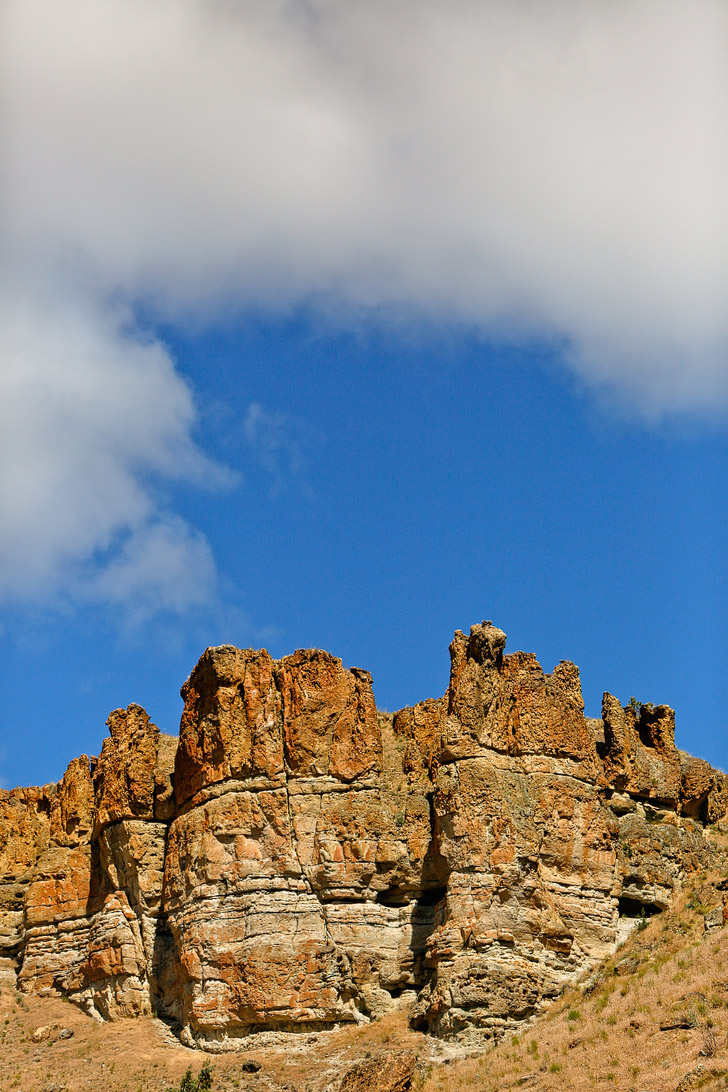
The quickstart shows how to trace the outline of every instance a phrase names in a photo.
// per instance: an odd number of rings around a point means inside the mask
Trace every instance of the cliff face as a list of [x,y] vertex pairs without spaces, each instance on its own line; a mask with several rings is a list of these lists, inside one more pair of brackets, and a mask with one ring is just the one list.
[[728,779],[674,747],[674,714],[666,706],[625,709],[605,693],[602,723],[585,720],[577,668],[564,662],[547,676],[531,654],[505,655],[505,634],[486,622],[451,643],[451,678],[446,695],[385,717],[376,712],[369,675],[321,651],[301,651],[275,662],[266,651],[208,648],[182,689],[185,705],[178,740],[161,734],[139,705],[111,713],[101,756],[73,760],[59,785],[0,792],[0,955],[11,961],[23,990],[62,992],[98,1019],[157,1011],[177,1024],[184,1042],[222,1050],[257,1028],[322,1027],[375,1017],[404,993],[414,1025],[441,1035],[497,1035],[525,1018],[610,951],[637,914],[665,908],[684,873],[704,866],[712,852],[702,824],[719,820],[728,808]]

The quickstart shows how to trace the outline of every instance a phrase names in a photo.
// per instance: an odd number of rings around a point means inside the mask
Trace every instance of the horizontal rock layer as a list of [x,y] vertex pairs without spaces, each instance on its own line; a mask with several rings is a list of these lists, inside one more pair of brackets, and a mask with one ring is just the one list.
[[315,649],[274,661],[267,652],[223,647],[207,649],[186,683],[179,739],[162,735],[139,705],[111,713],[100,757],[75,759],[57,785],[0,792],[0,957],[15,960],[20,989],[63,993],[97,1019],[157,1011],[176,1024],[185,1043],[222,1051],[255,1029],[325,1026],[375,1017],[404,996],[414,1025],[440,1035],[497,1036],[529,1016],[611,951],[634,919],[666,907],[685,872],[704,867],[712,852],[704,826],[722,819],[728,806],[728,778],[674,746],[674,713],[667,706],[623,706],[605,693],[601,722],[585,719],[578,669],[562,662],[547,676],[531,654],[505,655],[505,633],[486,622],[454,635],[448,693],[390,716],[376,712],[369,674]]

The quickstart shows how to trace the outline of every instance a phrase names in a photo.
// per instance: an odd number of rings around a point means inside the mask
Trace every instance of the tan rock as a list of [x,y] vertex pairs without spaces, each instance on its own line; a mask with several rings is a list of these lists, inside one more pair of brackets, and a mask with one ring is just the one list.
[[151,993],[158,988],[157,929],[160,916],[167,824],[154,821],[155,814],[170,812],[173,799],[171,778],[177,741],[161,736],[139,705],[112,712],[108,722],[110,737],[106,740],[92,780],[90,760],[85,756],[72,762],[59,785],[47,789],[50,843],[37,859],[24,899],[22,965],[17,979],[23,989],[63,991],[92,1014],[109,1017],[151,1012]]
[[458,630],[451,646],[451,675],[447,698],[448,713],[444,736],[442,761],[450,761],[478,754],[485,748],[514,756],[533,754],[566,758],[579,764],[581,776],[594,779],[598,767],[594,736],[586,724],[578,670],[572,663],[561,662],[548,677],[532,654],[519,653],[504,655],[505,635],[488,622],[472,627],[469,639]]
[[71,847],[52,846],[39,858],[33,879],[29,886],[25,902],[25,918],[27,927],[50,924],[69,919],[87,917],[92,901],[92,857],[90,844]]
[[674,711],[664,704],[654,708],[643,705],[637,710],[623,706],[610,693],[604,693],[602,712],[604,724],[606,753],[604,763],[606,781],[608,786],[637,798],[656,801],[676,809],[679,802],[682,773],[679,754],[674,742],[675,720]]
[[9,881],[22,881],[30,876],[41,853],[48,847],[50,835],[50,798],[56,786],[46,786],[42,788],[17,788],[10,791],[0,788],[0,876]]
[[698,819],[705,812],[708,799],[714,787],[715,772],[707,761],[695,758],[681,752],[680,756],[681,766],[681,787],[680,798],[682,814]]
[[115,892],[107,895],[102,907],[91,919],[85,958],[78,969],[74,986],[76,990],[75,998],[87,1010],[91,1008],[106,1018],[126,1017],[151,1013],[146,956],[137,917],[123,892]]
[[369,673],[357,669],[345,672],[340,660],[324,652],[300,650],[280,662],[279,676],[283,708],[283,733],[286,763],[292,777],[330,776],[349,783],[366,773],[377,773],[381,770],[382,746]]
[[50,803],[54,785],[41,788],[20,788],[10,791],[0,789],[0,957],[6,958],[20,952],[24,936],[24,899],[38,860],[48,847],[50,838]]
[[427,788],[431,789],[443,746],[443,735],[447,710],[447,698],[437,700],[429,699],[415,706],[406,708],[396,713],[393,719],[393,730],[396,737],[404,743],[405,749],[401,759],[403,769],[410,779],[424,781]]
[[[226,647],[207,651],[183,689],[186,703],[176,770],[177,799],[186,808],[170,826],[165,873],[165,903],[184,982],[179,1010],[188,1041],[204,1041],[208,1048],[223,1049],[253,1027],[276,1027],[294,1020],[316,1026],[363,1018],[362,1014],[392,1003],[381,982],[393,989],[414,983],[423,970],[424,928],[415,903],[424,882],[436,883],[428,798],[421,792],[397,792],[396,747],[384,779],[381,727],[373,701],[370,676],[323,652],[300,652],[275,663],[266,653],[240,652]],[[379,897],[397,905],[377,905]]]
[[89,841],[93,827],[95,807],[94,790],[88,756],[84,755],[71,761],[51,800],[50,817],[50,836],[53,843],[60,846],[78,845]]
[[683,814],[708,824],[716,823],[725,816],[728,809],[728,776],[714,769],[704,760],[693,757],[679,751],[681,767],[680,809]]
[[55,1033],[60,1030],[60,1025],[56,1023],[53,1024],[38,1026],[34,1028],[31,1034],[31,1039],[33,1043],[40,1043],[46,1041],[51,1040],[55,1037]]
[[688,819],[681,822],[661,822],[653,816],[648,817],[643,808],[619,817],[617,844],[619,850],[620,896],[651,909],[665,910],[671,903],[674,890],[683,872],[701,871],[710,861],[712,850],[704,837],[700,825]]
[[91,920],[102,892],[93,890],[97,878],[93,875],[91,846],[86,844],[72,847],[51,846],[39,859],[33,881],[29,885],[25,902],[25,935],[22,966],[18,975],[18,985],[25,990],[53,989],[67,994],[77,986],[79,969],[85,957]]
[[155,772],[154,807],[154,820],[169,823],[175,815],[174,775],[178,738],[170,735],[160,733],[157,739],[157,750]]
[[411,1087],[417,1061],[417,1055],[411,1050],[382,1051],[373,1057],[358,1062],[344,1073],[340,1086],[340,1092],[407,1092]]

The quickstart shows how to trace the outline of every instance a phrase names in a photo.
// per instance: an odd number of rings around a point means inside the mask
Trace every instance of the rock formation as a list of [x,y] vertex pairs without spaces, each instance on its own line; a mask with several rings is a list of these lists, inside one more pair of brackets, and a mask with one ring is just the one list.
[[728,778],[674,747],[674,714],[667,706],[630,708],[605,693],[602,722],[585,719],[578,669],[562,662],[547,676],[529,653],[505,654],[505,634],[486,621],[454,636],[448,692],[389,717],[376,711],[369,674],[320,651],[300,651],[276,661],[265,651],[210,648],[185,683],[179,740],[161,734],[140,706],[114,711],[99,759],[76,758],[57,785],[0,792],[0,956],[11,961],[21,990],[62,993],[98,1019],[158,1012],[178,1028],[184,1043],[222,1051],[256,1029],[318,1028],[375,1017],[395,1003],[409,1003],[412,1025],[439,1035],[494,1037],[516,1026],[609,953],[637,916],[666,908],[684,873],[704,866],[712,851],[703,826],[721,819],[728,806]]

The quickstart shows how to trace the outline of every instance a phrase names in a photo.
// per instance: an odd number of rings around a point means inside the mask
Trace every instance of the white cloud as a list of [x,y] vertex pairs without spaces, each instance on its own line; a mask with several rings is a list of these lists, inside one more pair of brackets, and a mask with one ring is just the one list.
[[[652,415],[670,411],[724,412],[728,402],[728,154],[724,120],[728,99],[728,7],[718,0],[312,0],[5,0],[0,17],[3,187],[0,211],[0,600],[55,599],[121,605],[136,616],[195,609],[215,595],[216,571],[207,542],[164,501],[167,483],[220,479],[194,442],[195,403],[164,346],[135,330],[131,308],[140,301],[171,320],[215,320],[232,308],[314,302],[324,308],[468,323],[507,336],[553,335],[567,346],[566,360],[577,376]],[[244,435],[279,487],[287,476],[304,481],[301,446],[288,420],[255,405],[244,422]]]
[[4,8],[5,160],[8,164],[6,242],[17,263],[64,263],[113,291],[152,296],[174,317],[195,307],[202,316],[223,302],[283,304],[310,297],[356,307],[407,307],[516,333],[549,331],[570,343],[572,368],[589,382],[626,393],[651,413],[672,409],[704,409],[728,402],[728,142],[726,138],[728,8],[719,0],[552,0],[237,0],[6,0]]
[[60,292],[34,297],[29,290],[5,284],[0,312],[0,601],[36,599],[122,604],[138,616],[160,610],[178,612],[200,605],[201,597],[214,595],[215,574],[209,548],[200,534],[166,511],[160,499],[162,482],[220,480],[220,473],[195,446],[191,435],[196,413],[191,395],[161,343],[143,339],[127,327],[124,314]]
[[159,612],[181,614],[191,609],[208,607],[215,598],[217,578],[215,564],[210,547],[204,536],[178,517],[165,516],[134,530],[125,540],[121,549],[104,568],[92,574],[83,588],[86,601],[123,606],[136,622]]

